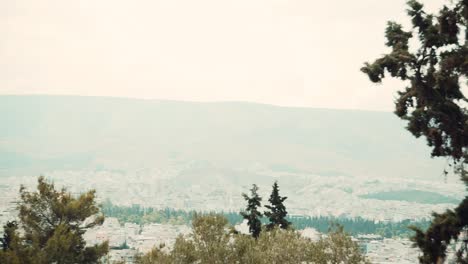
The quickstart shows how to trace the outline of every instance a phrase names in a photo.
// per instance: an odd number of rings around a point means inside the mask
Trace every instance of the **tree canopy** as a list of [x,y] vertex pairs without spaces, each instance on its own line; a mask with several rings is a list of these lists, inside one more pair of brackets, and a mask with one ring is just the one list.
[[193,222],[193,233],[187,237],[179,236],[170,250],[162,246],[156,247],[145,255],[137,256],[136,264],[177,263],[183,264],[200,263],[235,263],[258,264],[269,264],[274,263],[289,264],[304,263],[331,264],[347,263],[351,264],[368,263],[361,251],[358,244],[339,228],[330,231],[328,236],[315,242],[303,237],[297,232],[290,229],[286,230],[276,227],[269,231],[262,231],[256,239],[249,235],[244,235],[233,231],[233,227],[228,225],[226,219],[219,215],[196,216]]
[[57,263],[98,263],[108,250],[108,243],[88,246],[84,240],[83,235],[87,229],[102,224],[104,218],[99,214],[99,209],[95,201],[95,191],[90,191],[75,197],[64,188],[56,190],[54,184],[46,181],[43,176],[38,178],[37,191],[29,192],[24,186],[20,187],[20,200],[18,204],[19,222],[9,222],[4,227],[4,237],[1,241],[4,249],[0,252],[0,263],[22,263],[27,264],[32,263],[36,264]]
[[[464,168],[468,159],[467,147],[468,143],[468,122],[467,99],[464,94],[464,88],[467,84],[468,66],[468,0],[453,1],[444,6],[435,14],[427,13],[422,3],[415,0],[409,0],[407,12],[411,19],[412,29],[405,30],[403,26],[396,22],[389,22],[385,31],[387,45],[391,51],[371,63],[366,63],[361,70],[369,77],[372,82],[380,83],[387,73],[405,82],[406,88],[399,92],[395,104],[395,113],[401,118],[408,121],[407,129],[416,137],[425,137],[432,150],[432,157],[445,157],[455,164],[455,170],[468,187],[468,175]],[[420,263],[439,263],[445,259],[447,246],[453,241],[458,239],[460,232],[466,228],[468,223],[468,200],[466,197],[455,210],[449,210],[441,214],[434,213],[431,226],[425,232],[415,227],[416,234],[414,238],[415,244],[422,250],[423,254],[420,258]],[[458,253],[460,262],[467,261],[467,254],[462,249]]]
[[[450,157],[456,160],[466,159],[466,148],[468,144],[468,114],[464,106],[467,101],[462,89],[462,82],[466,82],[468,71],[468,49],[467,42],[468,0],[458,0],[452,7],[444,6],[437,15],[429,14],[424,11],[423,4],[415,0],[410,0],[408,4],[408,14],[411,18],[413,26],[412,30],[405,31],[402,25],[395,22],[388,22],[385,34],[387,40],[386,44],[392,51],[371,63],[366,63],[361,70],[369,76],[370,80],[377,83],[381,82],[387,72],[393,77],[406,81],[407,87],[398,93],[395,112],[400,117],[408,121],[408,128],[416,137],[425,136],[432,149],[432,155]],[[410,47],[410,41],[416,37],[418,44],[414,47]]]

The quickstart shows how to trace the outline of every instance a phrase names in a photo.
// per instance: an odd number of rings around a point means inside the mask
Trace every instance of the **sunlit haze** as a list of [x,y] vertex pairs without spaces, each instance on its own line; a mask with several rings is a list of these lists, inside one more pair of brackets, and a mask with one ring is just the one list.
[[[392,111],[395,90],[404,86],[401,82],[388,80],[379,86],[372,84],[359,70],[363,63],[385,53],[383,32],[387,20],[407,21],[404,0],[390,1],[366,0],[350,1],[270,0],[242,0],[230,1],[218,0],[124,1],[120,0],[82,1],[58,0],[16,0],[0,1],[0,94],[62,94],[96,96],[106,96],[194,101],[245,101],[290,106],[379,110]],[[430,11],[441,5],[442,1],[424,1]]]

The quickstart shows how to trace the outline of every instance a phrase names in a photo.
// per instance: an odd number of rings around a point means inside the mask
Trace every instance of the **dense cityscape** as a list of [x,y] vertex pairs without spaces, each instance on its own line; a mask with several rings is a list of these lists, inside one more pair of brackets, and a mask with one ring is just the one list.
[[[454,203],[433,203],[422,201],[384,200],[364,198],[366,194],[399,190],[412,190],[417,186],[419,190],[437,194],[445,194],[449,190],[459,190],[453,197],[462,197],[463,189],[459,184],[447,182],[435,186],[427,182],[410,179],[375,179],[341,176],[307,175],[273,171],[264,169],[254,172],[263,175],[272,175],[268,178],[258,177],[266,181],[260,184],[260,193],[267,195],[272,181],[278,180],[282,187],[282,191],[287,198],[286,205],[291,216],[326,217],[349,219],[358,217],[381,223],[391,223],[406,220],[425,220],[431,211],[441,211],[454,207]],[[179,175],[190,168],[175,167],[167,170],[152,170],[144,172],[126,173],[107,171],[51,171],[45,175],[58,186],[65,186],[74,194],[91,189],[96,189],[100,203],[111,201],[116,206],[161,209],[170,208],[174,210],[208,212],[232,212],[236,214],[242,210],[245,202],[240,194],[247,192],[249,186],[230,183],[226,178],[215,174],[211,182],[208,177],[205,182],[200,181],[195,184],[177,184]],[[123,222],[112,216],[106,218],[104,225],[87,232],[85,237],[89,244],[99,243],[108,240],[111,250],[109,256],[110,260],[124,260],[131,264],[135,254],[147,252],[159,244],[172,245],[179,234],[189,234],[191,229],[189,221],[177,221],[177,217],[168,221],[158,221],[138,224],[133,221]],[[394,235],[356,233],[353,238],[360,243],[362,249],[373,263],[414,263],[418,256],[418,251],[410,246],[408,234],[402,236]],[[15,219],[19,185],[32,189],[36,186],[36,177],[4,177],[0,181],[1,195],[0,223]],[[302,232],[310,237],[326,236],[326,230],[321,233],[310,227],[305,227]],[[236,228],[248,233],[245,223],[236,223]]]

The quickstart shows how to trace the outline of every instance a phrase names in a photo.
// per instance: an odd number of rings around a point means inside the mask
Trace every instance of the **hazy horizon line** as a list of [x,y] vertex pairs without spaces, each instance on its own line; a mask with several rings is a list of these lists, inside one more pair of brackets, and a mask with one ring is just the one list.
[[393,113],[393,111],[385,110],[368,109],[350,108],[340,108],[324,107],[320,107],[297,105],[284,105],[252,101],[230,100],[209,101],[195,100],[172,99],[162,98],[153,98],[137,97],[123,96],[101,95],[91,95],[69,94],[59,94],[37,93],[1,93],[0,97],[6,97],[10,96],[17,97],[77,97],[96,98],[119,99],[127,100],[148,101],[174,102],[183,103],[193,103],[214,104],[231,103],[248,104],[252,104],[283,108],[307,109],[328,110],[356,111],[372,112],[389,113]]

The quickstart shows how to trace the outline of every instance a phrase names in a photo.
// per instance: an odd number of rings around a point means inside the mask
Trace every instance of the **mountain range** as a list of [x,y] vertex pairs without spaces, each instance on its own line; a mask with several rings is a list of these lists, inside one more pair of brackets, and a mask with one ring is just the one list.
[[207,103],[100,97],[68,96],[12,96],[0,96],[0,176],[10,175],[39,175],[51,170],[96,169],[125,171],[172,166],[190,163],[203,167],[219,168],[266,168],[280,172],[296,172],[335,176],[351,175],[429,179],[440,178],[445,162],[439,159],[431,159],[430,150],[423,139],[416,139],[404,128],[406,124],[391,113],[383,112],[286,107],[240,102],[223,102]]

